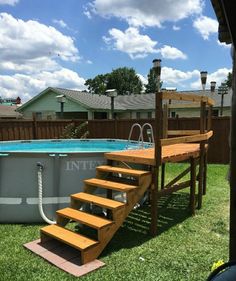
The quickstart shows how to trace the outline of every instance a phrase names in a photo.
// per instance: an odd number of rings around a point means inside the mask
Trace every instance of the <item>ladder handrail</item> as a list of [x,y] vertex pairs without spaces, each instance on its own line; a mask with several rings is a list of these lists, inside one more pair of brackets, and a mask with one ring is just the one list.
[[130,142],[133,131],[133,130],[137,125],[140,130],[140,134],[138,140],[139,143],[141,139],[142,143],[143,143],[142,128],[140,124],[138,123],[134,123],[131,128],[130,131],[128,139],[128,142]]
[[143,147],[144,140],[143,135],[144,128],[147,126],[147,128],[148,126],[151,132],[151,138],[148,140],[152,143],[154,143],[154,137],[152,125],[150,123],[146,123],[141,126],[139,123],[134,123],[131,128],[130,131],[128,139],[128,143],[129,142],[131,141],[131,137],[133,132],[133,129],[137,126],[140,130],[140,134],[138,139],[138,143],[141,142],[141,146]]
[[142,134],[142,140],[143,138],[143,131],[146,126],[148,126],[151,132],[151,141],[149,140],[152,144],[153,143],[155,142],[154,139],[153,127],[152,126],[150,123],[146,123],[142,125],[141,129],[142,131],[141,130]]

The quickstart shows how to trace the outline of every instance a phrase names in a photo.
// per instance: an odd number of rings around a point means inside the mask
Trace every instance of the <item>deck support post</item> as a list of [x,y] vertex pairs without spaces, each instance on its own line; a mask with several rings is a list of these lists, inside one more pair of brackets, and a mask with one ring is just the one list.
[[[200,144],[200,152],[199,171],[199,182],[198,201],[198,209],[201,209],[202,205],[203,186],[204,178],[204,156],[206,151],[205,145],[205,141],[201,141]],[[203,102],[202,100],[201,104],[200,123],[200,133],[204,134],[205,133],[206,121],[206,102]]]
[[161,189],[164,189],[165,185],[165,163],[162,163],[161,168]]
[[196,181],[196,158],[191,157],[190,160],[190,202],[191,214],[194,215],[195,215],[195,197]]
[[158,179],[159,169],[158,167],[153,167],[152,172],[152,176],[151,193],[151,219],[150,232],[153,237],[155,237],[157,234],[157,222],[158,216],[157,203],[157,199],[158,185],[155,183],[158,183]]
[[158,208],[157,206],[158,198],[157,193],[158,195],[159,185],[159,170],[162,163],[162,149],[160,140],[162,139],[163,131],[163,127],[162,100],[162,94],[159,90],[159,87],[155,97],[156,106],[155,117],[155,149],[155,164],[153,172],[153,181],[151,193],[151,235],[156,237],[157,233]]

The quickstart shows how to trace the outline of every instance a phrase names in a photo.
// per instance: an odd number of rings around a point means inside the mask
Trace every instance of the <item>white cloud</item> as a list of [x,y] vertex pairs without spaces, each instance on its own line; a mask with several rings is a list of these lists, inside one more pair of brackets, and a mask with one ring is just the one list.
[[182,87],[186,87],[190,80],[196,77],[200,77],[200,73],[198,70],[188,71],[186,72],[179,70],[167,67],[163,67],[161,73],[161,81],[162,79],[165,85],[165,87],[172,86],[179,88],[178,87],[178,86]]
[[53,23],[57,24],[61,27],[64,28],[68,27],[66,23],[62,20],[61,19],[59,20],[55,19],[54,18]]
[[92,12],[97,14],[103,17],[109,17],[113,16],[127,21],[129,25],[136,26],[156,26],[160,27],[164,21],[171,21],[176,22],[180,20],[190,16],[194,14],[199,14],[202,12],[203,2],[202,0],[170,0],[166,1],[160,0],[94,0],[88,4],[86,10],[90,9]]
[[162,57],[166,59],[185,59],[188,57],[184,53],[177,48],[165,45],[159,49],[156,48],[157,42],[153,40],[147,35],[140,34],[138,28],[134,27],[130,27],[123,32],[123,31],[114,28],[109,30],[109,37],[104,36],[103,39],[107,45],[109,45],[112,49],[127,53],[132,59],[143,58],[150,54],[157,53],[161,53]]
[[210,35],[218,32],[218,21],[214,19],[205,16],[201,16],[195,20],[193,24],[194,28],[196,28],[199,33],[200,33],[204,40],[208,40]]
[[3,71],[22,72],[28,73],[28,74],[45,70],[52,71],[53,71],[60,68],[60,66],[55,60],[45,57],[41,57],[43,58],[29,59],[26,61],[22,60],[22,64],[20,63],[20,59],[18,62],[8,61],[0,61],[0,70]]
[[[220,87],[221,82],[224,82],[227,78],[229,72],[232,72],[232,69],[222,68],[221,68],[212,73],[208,73],[207,77],[207,81],[206,88],[210,88],[210,83],[211,81],[215,81],[217,83],[216,85],[216,89],[219,85]],[[200,78],[198,80],[191,83],[191,88],[196,89],[200,89],[202,88]]]
[[170,59],[187,59],[187,55],[183,53],[183,52],[178,49],[177,48],[165,45],[163,45],[165,46],[160,49],[160,52],[163,58]]
[[13,6],[19,2],[19,0],[0,0],[0,5],[9,5]]
[[45,25],[33,20],[25,21],[13,17],[13,16],[6,13],[0,13],[0,68],[3,69],[15,71],[30,71],[34,72],[47,67],[50,69],[58,66],[57,61],[70,61],[74,62],[79,59],[78,50],[75,46],[72,38],[64,35],[53,27]]
[[146,88],[145,86],[148,82],[148,80],[147,76],[143,76],[142,74],[137,73],[137,75],[141,81],[143,85],[142,90],[144,93]]
[[45,71],[35,74],[31,75],[21,74],[16,74],[11,76],[7,75],[0,75],[0,91],[2,96],[7,97],[13,97],[20,96],[23,101],[24,102],[28,100],[37,94],[41,91],[50,86],[53,87],[58,87],[74,89],[81,90],[86,88],[84,85],[85,79],[81,78],[77,73],[73,71],[68,69],[63,68],[59,70],[52,72]]
[[225,48],[231,48],[231,44],[226,44],[225,42],[221,42],[218,40],[217,39],[217,44],[222,47]]
[[[188,71],[185,72],[180,70],[168,67],[163,67],[161,73],[161,79],[163,82],[163,87],[175,87],[179,90],[189,90],[193,89],[194,90],[198,90],[202,89],[201,81],[200,76],[200,70],[196,70]],[[209,89],[210,87],[210,82],[212,81],[216,81],[217,83],[216,87],[218,87],[227,77],[228,73],[232,71],[233,70],[225,68],[221,68],[212,73],[208,73],[207,78],[206,88]]]
[[179,31],[181,28],[179,26],[175,25],[173,25],[173,30],[175,31]]
[[[48,87],[59,87],[79,89],[84,89],[85,80],[75,72],[61,66],[60,63],[65,62],[77,62],[79,58],[78,51],[74,43],[73,38],[66,36],[53,27],[45,25],[33,20],[25,21],[16,18],[6,13],[0,13],[0,20],[0,92],[2,96],[11,97],[20,96],[24,102]],[[13,74],[2,74],[7,72]]]
[[130,27],[124,32],[115,28],[110,29],[109,32],[110,37],[103,37],[104,40],[106,44],[110,45],[113,49],[121,51],[126,53],[133,59],[146,57],[148,54],[153,53],[157,53],[157,50],[155,48],[157,42],[152,40],[149,36],[140,34],[138,29],[133,27]]
[[89,12],[91,11],[85,10],[84,13],[85,16],[87,16],[87,18],[91,19],[92,17],[91,13]]
[[147,76],[143,76],[142,74],[137,73],[137,75],[140,79],[144,85],[148,83],[148,81]]

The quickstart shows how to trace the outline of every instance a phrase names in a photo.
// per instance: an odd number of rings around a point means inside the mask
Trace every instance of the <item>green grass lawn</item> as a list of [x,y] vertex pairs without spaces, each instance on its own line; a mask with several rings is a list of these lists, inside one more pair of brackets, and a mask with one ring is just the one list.
[[[203,199],[203,208],[197,211],[194,217],[190,216],[188,208],[188,193],[182,191],[162,199],[159,205],[159,222],[158,227],[159,235],[153,239],[148,233],[150,219],[148,205],[132,212],[125,222],[123,226],[113,238],[100,258],[105,262],[106,266],[79,279],[82,280],[120,280],[188,281],[198,281],[206,279],[214,262],[220,259],[227,261],[228,257],[228,251],[229,229],[228,225],[229,209],[229,186],[226,180],[228,165],[208,165],[208,183],[207,194]],[[0,228],[0,280],[5,281],[22,280],[20,281],[33,280],[47,281],[52,280],[76,280],[78,279],[60,270],[24,248],[23,244],[39,238],[39,230],[42,225],[2,224]],[[167,166],[167,177],[169,178],[183,168],[184,164],[173,164]]]

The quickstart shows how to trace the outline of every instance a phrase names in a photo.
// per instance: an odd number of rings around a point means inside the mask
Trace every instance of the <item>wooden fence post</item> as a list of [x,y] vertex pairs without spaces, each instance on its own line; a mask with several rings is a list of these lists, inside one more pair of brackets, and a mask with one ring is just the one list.
[[33,139],[37,139],[37,124],[36,115],[34,112],[33,114],[32,129]]

